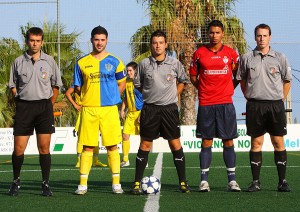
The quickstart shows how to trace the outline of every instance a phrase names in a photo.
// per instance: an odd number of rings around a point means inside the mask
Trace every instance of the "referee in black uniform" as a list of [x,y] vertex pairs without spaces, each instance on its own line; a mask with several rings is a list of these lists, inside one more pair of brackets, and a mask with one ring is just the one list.
[[42,174],[42,196],[53,196],[49,184],[49,178],[51,162],[50,147],[51,134],[55,132],[53,110],[53,105],[57,98],[59,91],[59,87],[62,87],[61,75],[56,63],[52,57],[44,53],[41,49],[43,42],[43,30],[37,27],[32,27],[27,31],[25,39],[28,50],[14,61],[11,67],[9,87],[16,100],[16,111],[13,129],[14,141],[14,150],[12,154],[13,172],[13,181],[8,193],[10,196],[18,196],[20,185],[20,173],[24,158],[24,153],[30,137],[35,130],[36,134],[38,151],[39,151],[39,158]]

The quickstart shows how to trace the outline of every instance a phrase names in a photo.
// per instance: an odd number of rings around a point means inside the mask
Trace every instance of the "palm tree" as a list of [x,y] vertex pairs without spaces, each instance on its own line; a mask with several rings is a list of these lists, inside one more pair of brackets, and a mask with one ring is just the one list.
[[[196,48],[207,43],[208,41],[207,25],[211,20],[216,19],[221,20],[225,27],[225,35],[224,42],[233,48],[238,49],[239,53],[245,53],[247,45],[244,36],[244,30],[241,22],[236,16],[231,16],[232,10],[231,8],[235,1],[236,0],[137,0],[138,3],[148,4],[149,8],[151,21],[149,26],[145,26],[139,29],[131,38],[132,56],[137,61],[145,57],[145,55],[149,54],[149,46],[145,49],[145,45],[149,43],[150,36],[149,31],[151,29],[162,29],[167,33],[169,46],[169,51],[174,52],[185,68],[187,74],[189,77],[189,67],[192,56]],[[189,125],[195,124],[196,110],[195,112],[196,91],[192,84],[188,84],[182,94],[180,103],[181,107],[181,120],[182,124]]]
[[4,38],[0,40],[0,55],[1,53],[0,62],[0,116],[0,127],[11,127],[13,123],[13,116],[15,108],[14,105],[14,99],[11,94],[10,90],[8,88],[8,84],[10,72],[10,67],[15,58],[19,56],[23,51],[23,47],[19,46],[18,42],[16,40],[8,38]]

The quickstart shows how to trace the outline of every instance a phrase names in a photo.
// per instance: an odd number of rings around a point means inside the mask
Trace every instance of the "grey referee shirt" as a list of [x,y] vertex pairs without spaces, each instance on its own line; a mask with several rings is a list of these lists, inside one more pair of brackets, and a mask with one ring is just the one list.
[[139,62],[136,72],[134,84],[137,88],[142,87],[142,91],[144,102],[149,104],[162,105],[166,105],[174,103],[177,103],[178,99],[177,90],[177,82],[182,83],[189,83],[189,81],[182,65],[178,59],[166,56],[165,60],[159,63],[151,56]]
[[240,58],[239,66],[236,77],[237,80],[246,80],[245,96],[247,99],[268,100],[280,100],[284,98],[283,89],[283,82],[292,80],[291,68],[289,63],[285,55],[270,48],[268,54],[262,56],[262,53],[255,49],[251,52],[247,53]]
[[54,86],[61,87],[62,85],[61,75],[56,63],[54,59],[42,51],[39,59],[33,63],[32,61],[32,57],[25,52],[24,54],[15,59],[11,67],[10,73],[9,88],[15,87],[17,90],[17,94],[20,99],[29,101],[45,99],[50,99],[53,94],[52,87]]

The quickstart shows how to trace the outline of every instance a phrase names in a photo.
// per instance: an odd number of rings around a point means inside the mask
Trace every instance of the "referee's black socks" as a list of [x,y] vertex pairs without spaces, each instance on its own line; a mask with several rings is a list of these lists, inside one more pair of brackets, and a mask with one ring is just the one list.
[[287,159],[287,155],[286,150],[282,150],[284,151],[274,151],[274,160],[277,167],[278,176],[279,178],[279,182],[283,182],[281,181],[285,180],[286,172]]
[[250,162],[251,168],[252,173],[253,181],[258,180],[259,180],[261,167],[262,165],[262,153],[261,151],[257,152],[253,152],[251,150],[249,154],[250,158]]
[[12,157],[13,171],[13,180],[17,180],[20,176],[21,167],[22,167],[24,159],[24,154],[18,156],[17,157],[13,151]]
[[141,181],[143,177],[144,171],[148,162],[148,156],[150,151],[144,151],[140,149],[139,148],[136,158],[136,163],[135,178],[135,182],[139,182]]
[[180,149],[176,151],[172,151],[173,156],[173,160],[177,171],[179,182],[185,182],[186,180],[185,163],[185,158],[182,146],[181,149]]
[[43,182],[49,183],[47,182],[49,182],[49,178],[51,165],[51,157],[50,153],[48,154],[40,154],[39,157],[40,166],[42,171],[42,176]]

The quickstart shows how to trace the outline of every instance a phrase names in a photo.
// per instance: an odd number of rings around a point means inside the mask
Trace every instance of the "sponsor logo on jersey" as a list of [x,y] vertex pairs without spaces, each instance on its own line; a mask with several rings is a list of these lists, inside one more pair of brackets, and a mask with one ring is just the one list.
[[91,73],[90,76],[91,80],[92,79],[100,78],[100,73],[98,72],[94,72],[96,73]]
[[228,70],[227,69],[223,69],[221,70],[204,70],[204,74],[209,75],[218,75],[227,74],[228,72]]
[[217,56],[212,56],[211,59],[220,59],[222,57],[220,56],[215,55]]

